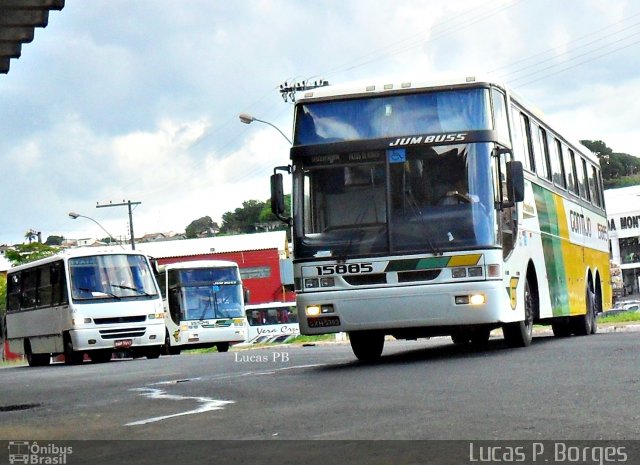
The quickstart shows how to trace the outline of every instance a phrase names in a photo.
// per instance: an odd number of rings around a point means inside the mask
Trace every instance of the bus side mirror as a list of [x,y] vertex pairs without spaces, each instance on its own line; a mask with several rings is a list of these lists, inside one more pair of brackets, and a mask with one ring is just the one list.
[[244,303],[247,304],[250,302],[250,291],[247,287],[243,288],[244,294]]
[[292,218],[285,216],[285,205],[283,187],[283,177],[281,173],[274,173],[271,177],[271,209],[274,215],[280,220],[290,226]]
[[506,163],[507,171],[507,186],[509,203],[512,205],[518,202],[522,202],[524,199],[525,190],[524,185],[524,172],[522,163],[518,161],[510,161]]

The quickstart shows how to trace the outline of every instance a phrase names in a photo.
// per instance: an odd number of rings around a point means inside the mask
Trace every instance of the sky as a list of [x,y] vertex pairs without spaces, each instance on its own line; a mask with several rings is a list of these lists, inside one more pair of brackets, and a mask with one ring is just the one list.
[[[34,42],[22,46],[22,58],[12,60],[9,73],[0,77],[0,244],[23,243],[27,230],[41,231],[43,241],[51,234],[73,239],[106,236],[102,227],[115,237],[128,237],[127,207],[96,208],[97,204],[140,202],[133,210],[134,236],[160,232],[183,232],[191,221],[207,215],[220,224],[223,213],[239,208],[246,199],[267,200],[272,167],[289,163],[289,144],[280,133],[264,123],[241,124],[237,115],[247,113],[276,125],[287,135],[291,134],[293,106],[282,99],[277,89],[284,82],[324,79],[331,83],[428,81],[451,77],[484,76],[503,81],[545,113],[561,132],[575,139],[604,140],[613,150],[640,156],[640,150],[634,142],[640,116],[640,2],[629,0],[264,0],[135,0],[67,0],[63,10],[50,12],[48,27],[36,29]],[[72,211],[96,220],[70,218]]]

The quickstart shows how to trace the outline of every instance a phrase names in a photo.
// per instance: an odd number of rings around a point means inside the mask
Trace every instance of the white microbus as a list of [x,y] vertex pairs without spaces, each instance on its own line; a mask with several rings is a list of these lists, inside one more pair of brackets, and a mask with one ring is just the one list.
[[297,310],[295,302],[273,302],[269,303],[246,305],[246,313],[248,325],[248,331],[247,342],[252,343],[281,342],[300,334],[297,315]]
[[290,152],[291,166],[275,168],[292,173],[292,218],[285,217],[282,173],[272,175],[272,209],[277,216],[292,225],[294,276],[301,334],[348,332],[353,351],[360,360],[376,360],[382,353],[386,334],[403,339],[450,335],[455,343],[486,342],[492,329],[500,327],[509,346],[527,346],[531,343],[533,323],[550,324],[556,336],[585,335],[596,331],[596,315],[611,304],[607,225],[598,157],[582,146],[565,138],[536,110],[501,84],[470,78],[433,84],[405,82],[321,88],[300,92],[295,104],[294,141]]
[[165,318],[164,353],[174,355],[185,349],[216,347],[219,352],[227,352],[231,343],[243,342],[246,337],[246,320],[244,316],[244,303],[248,298],[248,291],[244,292],[238,266],[235,262],[216,260],[202,260],[200,261],[181,262],[158,266],[157,280],[164,298],[166,314]]
[[11,351],[25,355],[30,366],[48,365],[52,355],[64,354],[66,364],[81,364],[85,353],[96,363],[110,360],[114,351],[127,349],[135,355],[156,358],[160,355],[164,334],[164,312],[161,298],[147,257],[134,251],[99,252],[78,249],[68,251],[10,269],[7,276],[7,301],[6,332]]

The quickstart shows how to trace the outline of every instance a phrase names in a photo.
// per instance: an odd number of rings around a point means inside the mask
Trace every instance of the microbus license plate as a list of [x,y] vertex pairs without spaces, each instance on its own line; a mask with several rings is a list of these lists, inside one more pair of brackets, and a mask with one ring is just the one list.
[[132,339],[124,339],[122,340],[116,340],[114,343],[114,348],[118,349],[123,348],[128,348],[132,346]]
[[340,320],[338,316],[325,316],[327,317],[309,318],[307,320],[308,326],[311,328],[318,328],[336,326],[340,326]]

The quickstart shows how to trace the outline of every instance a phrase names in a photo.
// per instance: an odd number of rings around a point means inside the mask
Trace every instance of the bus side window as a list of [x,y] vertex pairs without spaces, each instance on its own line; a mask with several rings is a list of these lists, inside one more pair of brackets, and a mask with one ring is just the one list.
[[7,285],[7,312],[18,312],[21,308],[21,272],[17,272],[8,276]]
[[588,185],[585,173],[583,167],[584,167],[583,162],[584,162],[579,155],[577,157],[574,152],[570,151],[572,154],[576,169],[576,177],[579,189],[579,193],[580,197],[584,199],[588,199]]
[[592,179],[590,179],[588,167],[585,159],[582,159],[583,177],[584,178],[585,190],[586,199],[591,202],[591,201],[595,202],[595,197],[593,194],[593,188],[594,188]]
[[565,166],[568,171],[568,183],[570,192],[576,195],[579,195],[578,181],[575,158],[574,152],[570,149],[564,151],[565,155]]
[[550,150],[550,155],[553,174],[553,182],[564,189],[567,189],[566,171],[562,153],[562,144],[550,134],[548,134],[548,146]]
[[180,293],[178,288],[173,288],[169,290],[168,302],[170,315],[175,324],[180,324],[182,310],[181,312]]

